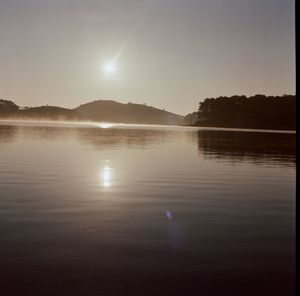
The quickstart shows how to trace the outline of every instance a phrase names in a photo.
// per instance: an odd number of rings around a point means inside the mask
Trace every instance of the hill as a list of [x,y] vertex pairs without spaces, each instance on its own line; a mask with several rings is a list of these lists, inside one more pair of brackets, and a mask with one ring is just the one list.
[[73,110],[79,114],[80,118],[84,120],[100,121],[122,123],[158,124],[177,125],[182,123],[183,117],[179,115],[175,114],[156,108],[140,104],[136,104],[132,103],[125,104],[114,101],[108,100],[96,100],[96,101],[81,105]]
[[8,100],[0,100],[0,119],[22,119],[45,120],[60,120],[93,121],[123,123],[150,124],[179,125],[182,123],[183,117],[160,109],[144,105],[131,103],[125,104],[114,101],[106,100],[98,100],[85,104],[73,109],[63,108],[55,106],[50,106],[30,107],[21,108],[13,102]]
[[23,110],[19,110],[18,115],[18,117],[21,117],[25,119],[27,118],[38,119],[43,120],[41,119],[54,120],[75,120],[79,117],[78,116],[75,111],[74,111],[70,109],[53,106],[41,106],[39,107],[27,108]]
[[0,119],[2,116],[2,118],[13,114],[17,112],[18,112],[19,108],[15,103],[9,100],[6,100],[0,99]]

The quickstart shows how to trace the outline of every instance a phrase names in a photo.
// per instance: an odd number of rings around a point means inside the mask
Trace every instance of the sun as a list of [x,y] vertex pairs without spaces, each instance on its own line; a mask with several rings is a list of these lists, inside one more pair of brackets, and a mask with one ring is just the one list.
[[116,72],[116,65],[112,62],[108,63],[107,63],[103,65],[103,72],[106,74],[114,74],[112,73]]

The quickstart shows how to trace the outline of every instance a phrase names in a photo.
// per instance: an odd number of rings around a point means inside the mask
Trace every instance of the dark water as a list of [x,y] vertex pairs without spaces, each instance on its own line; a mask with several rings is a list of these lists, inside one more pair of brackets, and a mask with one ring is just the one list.
[[164,127],[128,126],[114,126],[107,128],[86,125],[62,124],[15,124],[1,123],[0,128],[0,295],[190,295],[293,295],[294,290],[295,190],[295,134]]

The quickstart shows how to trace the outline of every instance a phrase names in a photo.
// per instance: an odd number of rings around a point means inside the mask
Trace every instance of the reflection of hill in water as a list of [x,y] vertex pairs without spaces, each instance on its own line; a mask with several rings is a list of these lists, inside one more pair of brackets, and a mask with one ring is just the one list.
[[155,128],[151,128],[145,129],[140,127],[110,128],[89,127],[85,126],[78,127],[74,126],[50,125],[21,125],[23,126],[15,125],[0,125],[0,144],[6,142],[14,140],[17,136],[31,140],[36,140],[40,142],[55,141],[70,139],[78,140],[84,144],[92,145],[96,149],[109,149],[123,146],[130,148],[145,148],[170,141],[171,138],[177,135],[177,131]]
[[20,129],[20,134],[24,137],[28,139],[38,140],[41,141],[45,140],[47,141],[52,140],[56,140],[60,138],[65,138],[71,135],[72,131],[72,128],[64,128],[57,126],[22,126]]
[[54,126],[22,126],[19,130],[20,134],[27,139],[31,139],[41,141],[64,140],[68,138],[78,139],[82,143],[90,145],[97,149],[107,149],[122,146],[144,148],[155,143],[160,143],[164,141],[169,132],[165,131],[157,130],[129,129],[122,129],[90,127],[76,127]]
[[2,144],[11,142],[15,140],[18,132],[18,127],[14,126],[4,125],[0,125],[0,145]]
[[115,129],[107,128],[109,129],[95,128],[85,128],[83,129],[78,129],[77,132],[78,139],[85,144],[91,144],[94,148],[99,149],[103,149],[114,148],[122,146],[126,146],[130,148],[146,148],[153,145],[166,142],[171,136],[174,132],[163,130],[159,130],[127,129]]
[[205,157],[219,159],[230,160],[234,162],[239,161],[248,160],[258,162],[261,160],[280,161],[292,163],[295,162],[296,146],[296,134],[280,133],[248,132],[207,130],[200,130],[198,133],[198,149]]

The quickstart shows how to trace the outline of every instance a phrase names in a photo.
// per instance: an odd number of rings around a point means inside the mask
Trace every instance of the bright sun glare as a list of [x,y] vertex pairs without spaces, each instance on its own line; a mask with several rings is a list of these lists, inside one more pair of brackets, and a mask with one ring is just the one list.
[[109,128],[113,126],[113,124],[107,123],[100,123],[98,126],[101,128],[105,128],[103,129]]
[[116,67],[114,63],[110,62],[112,63],[107,63],[103,65],[103,71],[107,74],[111,74],[115,72],[116,71]]

